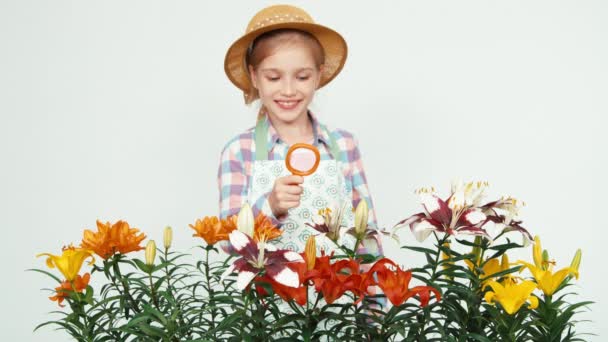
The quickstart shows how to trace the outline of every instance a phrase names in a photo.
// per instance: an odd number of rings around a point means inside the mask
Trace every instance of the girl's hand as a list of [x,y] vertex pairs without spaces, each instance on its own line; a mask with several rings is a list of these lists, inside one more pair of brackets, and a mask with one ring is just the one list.
[[270,207],[273,213],[277,219],[287,214],[288,210],[300,206],[300,199],[303,189],[300,185],[304,182],[304,178],[302,176],[290,175],[291,176],[280,177],[276,179],[268,199]]

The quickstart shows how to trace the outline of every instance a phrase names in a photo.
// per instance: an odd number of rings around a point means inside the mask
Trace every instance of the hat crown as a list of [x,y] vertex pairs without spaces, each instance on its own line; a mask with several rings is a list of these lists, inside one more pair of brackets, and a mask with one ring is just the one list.
[[246,30],[247,33],[265,26],[278,23],[288,23],[293,22],[314,23],[312,17],[302,9],[291,5],[274,5],[263,9],[256,13],[249,23]]

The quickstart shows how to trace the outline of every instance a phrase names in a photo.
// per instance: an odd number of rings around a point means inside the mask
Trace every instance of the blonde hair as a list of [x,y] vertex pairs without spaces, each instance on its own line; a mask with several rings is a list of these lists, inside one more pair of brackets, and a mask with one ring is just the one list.
[[[298,43],[303,43],[308,46],[311,52],[318,70],[325,62],[325,54],[323,48],[317,39],[311,34],[305,31],[294,29],[277,29],[262,34],[254,40],[248,49],[245,59],[245,63],[247,67],[247,75],[250,79],[249,66],[255,71],[264,59],[273,54],[280,48]],[[251,78],[250,80],[251,88],[244,92],[245,104],[249,105],[259,98],[259,92],[253,85]],[[258,113],[258,120],[263,116],[266,110],[263,104],[262,104]]]

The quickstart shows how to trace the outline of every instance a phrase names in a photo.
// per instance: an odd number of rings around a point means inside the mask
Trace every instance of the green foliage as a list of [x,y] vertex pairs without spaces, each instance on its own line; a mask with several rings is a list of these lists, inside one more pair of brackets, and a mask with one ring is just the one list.
[[[479,254],[458,252],[448,245],[449,235],[435,236],[434,247],[402,246],[406,250],[424,255],[426,264],[411,270],[413,279],[440,290],[441,299],[421,308],[419,297],[414,297],[398,306],[387,305],[383,293],[365,297],[360,304],[354,304],[356,298],[348,293],[335,303],[328,304],[310,287],[307,305],[301,306],[292,301],[286,302],[273,293],[271,286],[259,286],[269,294],[263,295],[254,289],[237,290],[231,276],[220,282],[221,276],[232,262],[231,258],[218,262],[210,262],[210,256],[219,251],[212,246],[201,247],[193,254],[197,261],[193,264],[182,261],[192,256],[171,251],[162,251],[159,264],[148,266],[141,260],[118,254],[93,267],[92,276],[106,278],[107,282],[96,290],[89,286],[82,292],[69,291],[66,301],[70,309],[51,313],[57,317],[39,325],[35,329],[50,326],[62,329],[78,341],[315,341],[323,340],[372,341],[583,341],[575,331],[575,315],[589,306],[591,302],[567,302],[566,298],[575,294],[559,292],[569,288],[571,277],[566,278],[557,294],[540,298],[538,307],[533,309],[524,305],[513,316],[506,313],[499,304],[488,304],[483,299],[488,289],[483,286],[484,281],[491,279],[499,281],[519,274],[520,266],[509,267],[493,274],[482,274],[487,262],[521,246],[510,241],[500,244],[481,239],[474,241],[458,240],[459,245],[478,250]],[[59,283],[60,279],[46,271],[34,269]],[[376,256],[360,256],[367,264],[376,261]]]

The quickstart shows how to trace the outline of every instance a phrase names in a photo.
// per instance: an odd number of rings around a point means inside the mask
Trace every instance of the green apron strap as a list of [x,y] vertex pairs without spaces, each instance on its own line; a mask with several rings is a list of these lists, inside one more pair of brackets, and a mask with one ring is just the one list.
[[343,161],[343,157],[340,149],[334,137],[330,132],[325,125],[321,124],[320,125],[321,128],[329,138],[329,145],[330,151],[333,157],[336,161]]
[[268,160],[268,147],[267,142],[268,128],[268,124],[266,123],[265,116],[262,116],[257,122],[254,131],[254,135],[256,154],[256,161]]

